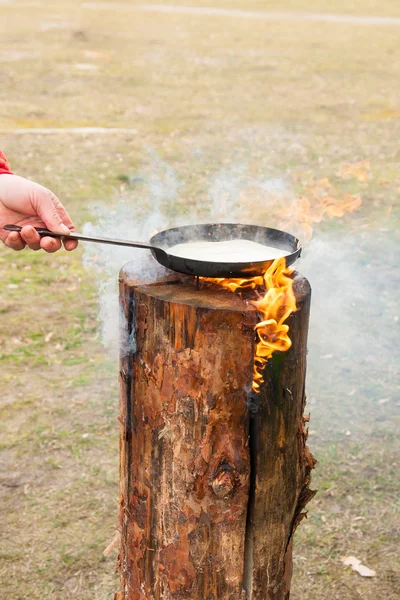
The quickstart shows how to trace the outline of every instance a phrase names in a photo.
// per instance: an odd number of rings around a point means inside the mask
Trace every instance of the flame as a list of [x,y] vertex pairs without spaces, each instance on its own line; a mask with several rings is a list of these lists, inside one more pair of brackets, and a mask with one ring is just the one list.
[[[257,214],[257,223],[272,223],[276,228],[292,232],[304,242],[311,239],[314,225],[320,223],[325,218],[333,218],[342,217],[347,213],[353,212],[361,206],[362,202],[361,198],[356,195],[345,193],[340,186],[333,183],[327,177],[318,179],[312,177],[298,176],[295,183],[302,190],[293,194],[289,188],[265,189],[257,185],[257,182],[249,182],[249,186],[240,191],[239,204],[242,214],[247,214],[250,221]],[[368,180],[368,172],[369,164],[366,160],[359,163],[343,165],[337,176],[343,179],[355,178],[359,181],[364,182]],[[235,199],[230,199],[231,205]]]
[[348,179],[353,178],[357,179],[360,183],[365,183],[368,181],[369,177],[370,162],[366,160],[353,163],[346,163],[342,165],[338,173],[338,176],[344,179]]
[[254,303],[262,319],[255,327],[258,340],[256,344],[254,364],[253,390],[257,392],[264,380],[262,374],[264,367],[275,351],[285,352],[290,348],[292,343],[289,337],[289,327],[285,322],[290,315],[297,309],[295,296],[293,290],[293,280],[290,276],[294,271],[287,267],[285,258],[280,258],[275,260],[264,275],[264,284],[267,291],[264,297]]
[[[295,231],[305,241],[311,239],[314,223],[320,223],[326,216],[330,219],[340,217],[359,208],[362,203],[361,197],[345,193],[327,178],[318,179],[312,178],[298,180],[304,193],[292,195],[280,186],[265,189],[249,179],[249,186],[240,192],[239,204],[242,211],[250,215],[256,215],[259,223],[266,221],[275,223],[278,228],[288,231]],[[263,369],[275,351],[285,352],[290,348],[292,343],[289,334],[289,327],[285,322],[292,313],[297,310],[291,275],[294,271],[287,267],[285,258],[279,258],[274,261],[264,275],[248,279],[203,279],[217,284],[233,292],[253,291],[259,295],[259,300],[252,302],[261,317],[255,328],[257,338],[254,359],[253,391],[259,392],[263,380]],[[370,164],[368,161],[342,164],[337,176],[343,179],[355,179],[362,183],[368,182]],[[232,204],[229,193],[224,199],[225,206]]]
[[305,241],[311,239],[313,231],[313,225],[320,222],[326,217],[331,219],[343,217],[346,213],[353,212],[361,206],[362,202],[360,197],[353,195],[340,193],[332,185],[328,179],[324,178],[313,182],[307,187],[308,195],[296,195],[296,202],[285,210],[280,211],[280,215],[282,222],[282,229],[287,230],[291,230],[300,227],[303,233],[302,237]]
[[232,292],[234,292],[238,289],[242,290],[247,289],[253,290],[260,286],[264,285],[264,276],[259,276],[247,279],[233,278],[228,279],[226,278],[202,278],[203,281],[208,281],[220,285],[220,286],[228,289]]
[[229,279],[221,278],[215,279],[203,278],[203,281],[209,281],[232,291],[256,290],[261,299],[250,302],[256,307],[261,319],[255,327],[257,339],[255,348],[253,382],[252,387],[254,391],[258,393],[263,382],[263,371],[266,364],[274,352],[278,351],[285,352],[291,347],[291,341],[289,337],[289,327],[285,322],[292,312],[296,311],[296,301],[293,289],[293,280],[290,276],[294,271],[287,267],[285,258],[278,258],[273,262],[264,275],[248,279]]

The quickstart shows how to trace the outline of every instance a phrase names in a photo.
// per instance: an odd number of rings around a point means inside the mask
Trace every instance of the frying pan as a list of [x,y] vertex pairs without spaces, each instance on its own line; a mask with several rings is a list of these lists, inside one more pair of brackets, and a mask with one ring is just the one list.
[[[249,278],[263,274],[272,263],[274,259],[254,262],[216,262],[191,259],[173,255],[168,253],[169,248],[177,244],[201,241],[218,242],[239,239],[245,239],[282,250],[288,253],[285,257],[287,266],[293,264],[300,255],[302,248],[298,239],[286,232],[261,226],[225,223],[212,223],[177,227],[161,231],[152,236],[149,243],[90,236],[74,233],[67,236],[55,233],[43,228],[35,228],[41,236],[45,236],[103,243],[147,249],[151,251],[156,260],[166,268],[189,275],[214,278],[222,277],[227,278]],[[3,228],[8,231],[21,231],[21,227],[13,225],[7,225]]]

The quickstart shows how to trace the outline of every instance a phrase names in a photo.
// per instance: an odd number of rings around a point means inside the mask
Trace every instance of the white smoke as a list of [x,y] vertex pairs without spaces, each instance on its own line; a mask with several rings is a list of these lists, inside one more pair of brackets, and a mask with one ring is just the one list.
[[[286,183],[278,179],[259,178],[249,177],[246,166],[220,170],[212,180],[206,200],[185,208],[185,186],[178,178],[172,168],[150,152],[150,166],[142,172],[125,177],[126,185],[119,198],[109,206],[94,201],[90,207],[93,217],[92,221],[85,224],[82,231],[86,235],[108,237],[147,242],[155,232],[173,226],[203,222],[244,222],[261,224],[263,219],[266,225],[279,226],[278,222],[273,217],[270,207],[294,202],[294,194]],[[120,318],[118,296],[118,273],[123,266],[129,276],[144,283],[153,281],[165,271],[146,250],[84,242],[84,265],[97,271],[96,279],[98,287],[101,334],[104,345],[117,357],[120,346],[120,338],[123,334],[118,325]],[[132,341],[124,340],[126,349]],[[244,205],[244,198],[252,200]]]
[[[153,156],[151,172],[130,177],[128,181],[128,191],[123,191],[117,201],[112,207],[96,202],[89,207],[93,215],[93,221],[85,224],[82,231],[86,235],[122,239],[143,242],[147,242],[156,231],[168,227],[170,217],[168,213],[176,200],[181,184],[170,167]],[[119,328],[120,312],[118,297],[118,273],[123,266],[127,265],[128,274],[144,283],[152,281],[166,270],[156,262],[149,251],[127,247],[84,242],[84,266],[97,271],[96,280],[98,287],[100,325],[103,344],[110,350],[113,356],[117,356],[120,348],[120,336],[124,334]],[[124,340],[127,350],[132,349],[133,340]]]
[[[354,429],[362,425],[363,418],[376,408],[380,400],[388,398],[396,408],[395,395],[398,391],[398,371],[399,355],[394,333],[399,320],[397,263],[398,247],[388,231],[358,229],[357,224],[363,214],[361,209],[332,233],[332,228],[316,227],[311,241],[305,245],[302,258],[295,267],[310,280],[313,291],[309,339],[308,384],[309,406],[313,412],[313,427],[324,427],[325,437],[330,429],[350,426]],[[169,166],[154,158],[149,171],[130,177],[127,188],[113,208],[97,204],[93,206],[93,223],[85,224],[84,233],[146,241],[157,230],[183,224],[217,221],[245,222],[274,227],[283,227],[277,216],[284,210],[295,215],[296,196],[288,183],[276,178],[250,177],[244,166],[218,172],[209,186],[208,199],[183,212],[185,187]],[[152,257],[148,251],[85,243],[84,248],[85,265],[96,269],[99,289],[100,315],[103,342],[116,357],[120,348],[118,274],[122,266],[127,265],[129,276],[142,282],[150,282],[166,271]],[[294,220],[292,233],[299,234]],[[135,341],[125,340],[127,346]]]
[[398,300],[400,279],[398,268],[398,241],[387,231],[381,229],[361,230],[356,228],[338,233],[317,233],[305,247],[303,257],[296,266],[310,281],[312,288],[312,303],[309,335],[308,376],[307,387],[313,419],[313,428],[324,430],[324,439],[328,439],[328,431],[340,430],[365,431],[365,421],[371,421],[372,414],[379,418],[380,400],[388,401],[388,411],[396,411],[396,402],[399,386],[399,363],[400,355],[397,342],[400,311]]

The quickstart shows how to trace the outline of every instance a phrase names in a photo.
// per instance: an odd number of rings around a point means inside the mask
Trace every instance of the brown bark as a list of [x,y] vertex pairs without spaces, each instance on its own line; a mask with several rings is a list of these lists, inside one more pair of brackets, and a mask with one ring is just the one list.
[[120,284],[121,305],[125,314],[126,341],[135,333],[136,352],[124,352],[121,357],[121,490],[120,505],[121,543],[119,561],[122,585],[118,600],[254,600],[263,599],[280,600],[289,597],[292,535],[310,493],[308,487],[312,456],[306,451],[303,423],[305,362],[310,290],[304,278],[297,278],[295,287],[300,310],[289,319],[293,348],[287,353],[275,356],[268,366],[261,395],[250,395],[253,368],[254,326],[258,319],[254,308],[236,295],[213,286],[196,291],[192,280],[174,280],[137,287],[123,275]]
[[303,416],[306,401],[305,386],[307,339],[311,292],[308,281],[297,273],[294,280],[294,289],[298,309],[288,320],[292,345],[288,352],[275,354],[267,364],[264,373],[264,383],[259,394],[253,396],[250,408],[250,442],[252,462],[248,520],[246,535],[246,562],[244,586],[249,600],[283,600],[289,598],[292,569],[292,542],[295,529],[305,515],[303,509],[316,492],[309,490],[310,473],[316,462],[306,445],[307,433],[305,426],[308,416]]

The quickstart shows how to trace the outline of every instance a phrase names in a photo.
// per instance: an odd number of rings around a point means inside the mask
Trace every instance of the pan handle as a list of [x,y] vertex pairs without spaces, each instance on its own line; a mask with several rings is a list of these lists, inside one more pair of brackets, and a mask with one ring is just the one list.
[[[47,236],[55,238],[62,238],[74,240],[85,241],[108,244],[146,249],[152,250],[156,254],[157,258],[160,256],[165,260],[169,258],[167,253],[161,248],[140,242],[117,239],[89,236],[73,232],[67,235],[53,232],[45,228],[35,227],[35,229],[42,237]],[[17,232],[21,232],[22,227],[14,225],[5,225],[3,229],[7,231]]]

